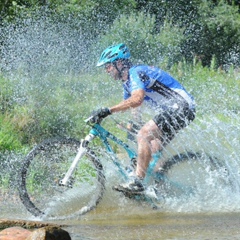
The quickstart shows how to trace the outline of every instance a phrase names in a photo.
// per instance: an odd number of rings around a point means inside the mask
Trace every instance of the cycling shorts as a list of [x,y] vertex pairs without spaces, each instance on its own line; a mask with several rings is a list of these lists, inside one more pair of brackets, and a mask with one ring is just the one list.
[[169,109],[154,117],[153,120],[159,128],[163,134],[162,141],[166,144],[173,139],[177,132],[187,126],[190,122],[194,120],[195,116],[195,111],[194,109],[190,109],[188,107],[184,108],[174,109]]

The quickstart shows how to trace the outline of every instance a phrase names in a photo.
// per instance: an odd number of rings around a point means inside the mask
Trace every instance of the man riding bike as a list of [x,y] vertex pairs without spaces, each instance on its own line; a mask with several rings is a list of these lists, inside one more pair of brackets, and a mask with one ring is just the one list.
[[104,66],[107,73],[111,75],[116,80],[121,80],[123,84],[124,94],[124,100],[118,104],[108,108],[102,108],[94,112],[92,121],[96,122],[100,119],[104,118],[111,114],[124,111],[130,109],[136,108],[144,103],[155,112],[153,118],[143,125],[138,132],[137,136],[138,152],[137,163],[134,176],[130,182],[121,184],[115,187],[116,190],[132,193],[140,193],[144,191],[143,180],[153,153],[162,150],[164,146],[172,140],[177,132],[187,126],[195,117],[195,104],[193,98],[180,83],[167,73],[157,67],[144,65],[133,65],[130,59],[130,52],[128,47],[122,43],[117,45],[111,46],[103,51],[99,60],[96,66]]

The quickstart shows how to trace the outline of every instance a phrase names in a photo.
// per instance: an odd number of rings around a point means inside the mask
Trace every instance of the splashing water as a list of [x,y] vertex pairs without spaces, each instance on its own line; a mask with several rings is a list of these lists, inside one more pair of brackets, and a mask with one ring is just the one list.
[[[220,162],[222,162],[229,172],[232,179],[231,185],[222,185],[221,182],[216,181],[219,175],[223,174],[220,170],[211,175],[210,173],[205,180],[205,184],[201,186],[197,195],[189,198],[187,201],[169,199],[167,203],[167,209],[182,212],[225,212],[240,211],[239,204],[240,199],[239,194],[239,190],[240,183],[239,176],[240,152],[238,147],[240,142],[239,129],[240,131],[239,124],[236,124],[236,121],[239,121],[237,114],[231,114],[232,123],[234,124],[221,122],[214,115],[207,118],[211,120],[202,119],[200,124],[195,124],[194,122],[186,129],[177,135],[176,139],[172,142],[168,148],[176,153],[185,152],[190,150],[193,151],[202,151],[215,158]],[[191,171],[191,162],[186,170],[187,171]],[[196,174],[195,178],[197,178],[197,171],[193,174]]]
[[[197,189],[197,193],[191,195],[187,198],[183,198],[180,196],[164,196],[164,204],[161,206],[160,211],[165,212],[237,212],[240,210],[239,206],[240,196],[239,198],[240,182],[239,178],[240,152],[238,147],[240,142],[240,131],[238,115],[228,111],[231,121],[227,123],[221,121],[214,115],[208,115],[206,119],[198,119],[198,123],[193,122],[184,130],[178,133],[174,140],[163,150],[163,160],[170,158],[181,153],[185,154],[189,152],[203,152],[205,153],[224,167],[220,168],[220,167],[213,171],[210,170],[211,166],[203,158],[203,164],[205,167],[206,173],[200,173],[200,167],[190,160],[187,164],[180,164],[180,169],[178,172],[174,172],[176,175],[176,179],[183,177],[187,181],[194,181],[198,182]],[[110,188],[112,186],[111,179],[114,178],[115,173],[108,170],[108,184]],[[122,199],[118,201],[120,205],[127,203]],[[108,199],[110,202],[111,194]],[[186,179],[188,176],[190,179]],[[111,168],[111,166],[106,167]]]
[[[16,87],[14,91],[16,101],[20,104],[34,103],[37,109],[44,106],[45,110],[50,108],[49,102],[53,101],[59,106],[53,105],[56,110],[52,112],[52,115],[56,114],[64,122],[70,122],[74,123],[77,119],[84,120],[81,111],[93,107],[103,103],[110,104],[110,100],[105,98],[102,103],[99,99],[105,90],[99,83],[90,84],[88,80],[91,76],[86,77],[84,71],[88,66],[88,49],[89,45],[94,44],[93,40],[86,39],[79,28],[74,29],[70,28],[68,24],[58,23],[46,18],[36,19],[25,19],[21,26],[15,25],[10,25],[4,26],[1,38],[4,34],[4,43],[1,50],[1,56],[0,69],[9,79],[15,83]],[[199,189],[199,194],[188,199],[166,198],[165,205],[161,211],[186,212],[199,212],[210,211],[217,212],[240,211],[240,199],[239,190],[240,182],[239,178],[240,160],[240,130],[239,117],[236,113],[230,112],[226,109],[225,113],[231,121],[225,122],[221,121],[210,111],[206,118],[202,117],[178,134],[177,136],[164,151],[165,156],[172,156],[181,152],[194,151],[204,151],[220,160],[224,162],[233,177],[233,186],[229,186],[222,187],[221,184],[215,181],[215,176],[213,175],[206,179],[206,184]],[[23,157],[17,155],[14,159],[10,153],[7,158],[11,157],[15,161],[4,161],[5,165],[2,168],[15,172],[14,166],[18,165]],[[64,96],[60,95],[60,89],[66,87],[72,97],[64,101]],[[107,177],[109,182],[107,187],[110,187],[114,172],[109,165],[109,171],[107,171]],[[78,106],[82,103],[88,101],[89,105],[84,107]],[[105,200],[107,202],[111,201],[112,196],[106,195]],[[17,188],[17,175],[14,179],[14,188]],[[116,95],[120,97],[118,87],[116,87]],[[208,104],[207,110],[211,109],[211,103]],[[62,131],[61,125],[56,127]],[[191,171],[190,165],[186,171]],[[123,201],[127,200],[119,200],[119,205]],[[76,111],[72,109],[77,105]],[[202,107],[206,110],[206,105]],[[92,78],[96,78],[95,74]],[[98,87],[101,86],[102,90]]]

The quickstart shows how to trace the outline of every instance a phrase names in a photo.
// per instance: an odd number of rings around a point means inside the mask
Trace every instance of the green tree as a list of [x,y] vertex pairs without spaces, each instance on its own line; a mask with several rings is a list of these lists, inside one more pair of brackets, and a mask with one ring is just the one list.
[[[150,28],[149,36],[153,37],[156,34],[160,33],[167,23],[175,29],[179,28],[180,38],[174,51],[179,49],[179,55],[190,61],[196,56],[200,59],[204,66],[210,66],[213,56],[215,56],[217,66],[226,66],[226,68],[230,65],[239,66],[240,58],[239,42],[240,20],[240,0],[212,0],[208,1],[196,0],[107,0],[14,0],[16,1],[7,0],[1,2],[0,7],[1,18],[9,21],[22,16],[23,19],[34,18],[45,16],[50,17],[55,21],[70,25],[73,30],[77,31],[81,31],[86,39],[90,39],[88,47],[96,44],[95,39],[101,35],[106,35],[113,23],[118,20],[120,16],[127,16],[131,14],[142,13],[148,18],[149,14],[154,20],[154,26]],[[154,43],[148,39],[145,41],[153,44],[153,48],[157,45],[162,45],[158,42]],[[182,38],[182,29],[184,29],[184,42]],[[126,32],[127,28],[120,24],[123,27]],[[179,57],[171,59],[179,60]],[[168,34],[171,38],[172,33]],[[179,48],[179,42],[182,46]],[[142,48],[145,47],[143,42]],[[119,29],[120,33],[123,30]]]
[[[173,26],[173,24],[166,21],[161,27],[156,34],[155,27],[155,16],[141,12],[127,15],[124,14],[115,20],[112,25],[106,32],[98,41],[98,56],[100,56],[101,51],[105,48],[110,45],[115,44],[122,42],[126,43],[129,46],[133,60],[137,62],[144,62],[150,64],[158,64],[159,62],[168,61],[168,64],[172,65],[173,63],[178,61],[182,58],[180,48],[181,44],[184,39],[183,31],[185,30],[177,26]],[[95,58],[97,59],[97,55]]]
[[189,32],[187,39],[188,55],[190,51],[200,58],[204,66],[205,65],[210,66],[212,58],[215,57],[217,66],[227,66],[231,65],[238,66],[240,63],[240,16],[236,7],[231,6],[227,4],[223,1],[220,1],[214,5],[209,4],[209,2],[205,2],[205,4],[200,4],[199,9],[200,15],[198,23],[194,23],[193,30],[192,32]]

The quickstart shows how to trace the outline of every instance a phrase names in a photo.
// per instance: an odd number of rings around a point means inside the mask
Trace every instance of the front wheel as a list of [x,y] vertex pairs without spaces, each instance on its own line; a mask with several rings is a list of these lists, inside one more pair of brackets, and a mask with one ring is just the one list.
[[72,186],[68,187],[60,186],[59,183],[69,168],[77,153],[80,143],[80,142],[74,139],[57,138],[53,139],[47,140],[37,146],[28,154],[24,160],[20,178],[19,191],[20,199],[29,212],[38,217],[63,219],[65,218],[84,214],[95,208],[101,199],[105,188],[105,179],[101,163],[97,157],[92,151],[88,149],[86,154],[81,159],[72,177]]

